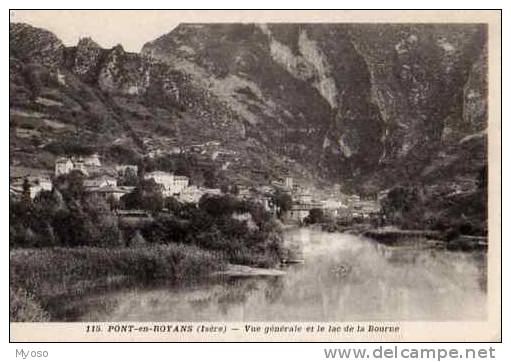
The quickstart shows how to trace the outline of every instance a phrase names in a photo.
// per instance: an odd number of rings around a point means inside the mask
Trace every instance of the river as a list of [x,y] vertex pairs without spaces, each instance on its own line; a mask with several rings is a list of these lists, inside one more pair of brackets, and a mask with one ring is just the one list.
[[304,228],[286,231],[286,245],[296,250],[304,262],[281,267],[287,272],[284,276],[220,277],[183,287],[164,285],[133,287],[89,296],[80,300],[78,305],[68,306],[75,311],[66,319],[82,321],[327,321],[399,320],[420,321],[479,320],[486,319],[486,252],[455,252],[414,247],[388,247],[362,237],[347,234],[322,232]]

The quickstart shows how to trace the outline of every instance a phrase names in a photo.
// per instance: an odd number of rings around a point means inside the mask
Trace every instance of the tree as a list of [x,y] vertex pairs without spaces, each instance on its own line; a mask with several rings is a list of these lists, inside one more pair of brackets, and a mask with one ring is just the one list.
[[119,209],[120,205],[120,201],[112,195],[109,195],[106,200],[106,201],[110,208],[110,210],[115,210]]
[[28,204],[32,203],[31,202],[31,190],[30,184],[27,178],[25,178],[23,182],[22,189],[22,201]]
[[67,246],[78,246],[89,245],[91,233],[90,231],[93,226],[88,221],[86,216],[81,207],[76,203],[74,203],[66,209],[57,210],[53,220],[53,227],[57,235],[59,244]]
[[309,214],[305,220],[306,223],[310,224],[314,224],[321,223],[324,221],[325,217],[323,210],[318,208],[314,208],[309,211]]
[[227,183],[223,183],[220,187],[221,192],[225,194],[229,193],[229,185]]
[[138,247],[145,246],[147,243],[140,231],[141,230],[136,230],[135,234],[134,235],[130,240],[129,242],[129,246],[134,247]]
[[247,205],[243,207],[248,207],[248,211],[252,216],[253,221],[256,223],[259,228],[263,228],[271,222],[272,218],[271,214],[265,210],[265,209],[261,204],[252,202],[242,202],[242,205]]
[[10,230],[13,234],[10,237],[10,242],[13,247],[34,247],[53,246],[55,241],[53,230],[50,223],[51,219],[51,213],[47,211],[50,207],[46,206],[41,207],[39,203],[32,202],[31,198],[25,195],[20,201],[10,200]]
[[120,176],[119,178],[120,180],[119,184],[123,186],[136,186],[138,182],[138,177],[136,171],[131,168],[127,168]]
[[203,173],[204,177],[204,186],[208,188],[214,188],[218,187],[218,174],[214,168],[212,167],[208,167],[210,168],[205,169]]
[[199,208],[204,211],[213,216],[219,217],[232,214],[236,209],[237,205],[236,200],[232,196],[228,195],[216,196],[218,195],[209,195],[205,194],[199,201]]
[[183,206],[176,198],[171,196],[172,197],[166,197],[164,201],[164,207],[174,214],[175,215],[180,215]]
[[418,190],[416,187],[406,187],[398,186],[390,190],[386,197],[381,201],[382,211],[387,218],[391,220],[400,220],[404,216],[412,211],[412,210],[417,209],[420,202],[420,198]]
[[122,164],[138,164],[141,157],[133,148],[126,145],[116,145],[112,145],[112,146],[108,148],[107,154],[112,158],[110,159],[116,160],[117,163]]
[[84,195],[84,176],[82,172],[77,170],[72,170],[71,172],[65,175],[59,176],[55,181],[56,187],[61,193],[65,201],[68,202],[71,200],[80,200]]
[[103,198],[95,195],[90,195],[81,200],[72,200],[68,203],[66,208],[57,209],[54,214],[52,220],[52,226],[55,233],[55,238],[59,244],[73,247],[76,246],[92,246],[113,247],[121,245],[121,236],[116,216],[112,213],[108,204]]
[[287,193],[280,190],[277,190],[274,194],[272,198],[275,204],[280,210],[280,214],[290,210],[292,206],[292,200],[291,196]]
[[235,184],[231,187],[230,191],[232,194],[236,196],[239,195],[240,189],[239,191],[239,186],[236,184]]
[[49,217],[54,214],[56,210],[66,207],[62,194],[55,188],[51,191],[44,190],[37,194],[33,201],[34,205],[38,208],[38,214],[45,217]]
[[156,184],[153,180],[148,180],[140,179],[138,184],[132,192],[122,197],[121,200],[125,208],[132,209],[141,209],[149,211],[153,213],[158,213],[163,209],[164,203],[160,185]]

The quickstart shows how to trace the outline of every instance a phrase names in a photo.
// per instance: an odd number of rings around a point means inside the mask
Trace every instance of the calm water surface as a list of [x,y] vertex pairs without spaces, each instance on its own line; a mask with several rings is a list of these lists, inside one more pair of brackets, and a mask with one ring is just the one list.
[[284,276],[260,277],[222,277],[185,287],[177,287],[164,285],[132,288],[89,296],[69,306],[75,310],[68,319],[86,321],[281,321],[428,320],[477,320],[486,318],[486,254],[481,252],[466,253],[408,247],[387,247],[362,237],[338,233],[328,233],[305,229],[296,229],[286,232],[286,245],[298,251],[298,257],[305,259],[303,263],[282,267],[288,273]]

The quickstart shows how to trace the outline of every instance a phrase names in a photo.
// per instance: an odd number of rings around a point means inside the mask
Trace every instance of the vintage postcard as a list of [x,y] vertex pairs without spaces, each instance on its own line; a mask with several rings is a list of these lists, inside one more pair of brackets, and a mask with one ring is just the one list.
[[11,10],[9,66],[9,201],[10,337],[13,342],[74,341],[174,342],[247,341],[500,341],[501,333],[501,12],[497,11],[159,11]]

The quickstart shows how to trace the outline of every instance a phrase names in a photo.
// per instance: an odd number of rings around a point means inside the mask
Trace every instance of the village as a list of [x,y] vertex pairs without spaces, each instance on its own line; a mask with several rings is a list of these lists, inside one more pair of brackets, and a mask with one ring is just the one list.
[[[9,317],[12,342],[80,339],[67,325],[86,323],[84,340],[116,339],[115,332],[125,341],[152,340],[151,331],[159,341],[286,340],[402,339],[401,330],[385,321],[418,325],[412,332],[442,338],[430,325],[477,322],[476,340],[497,340],[500,335],[498,307],[499,257],[499,171],[498,112],[491,112],[500,101],[493,71],[499,67],[499,14],[460,11],[379,15],[337,11],[274,15],[275,11],[214,14],[210,11],[89,11],[12,9],[9,16]],[[470,340],[465,327],[453,340]],[[51,333],[46,326],[58,328],[62,333]]]
[[[329,192],[322,192],[302,186],[292,176],[283,176],[266,184],[255,187],[248,187],[236,184],[229,187],[230,191],[191,184],[190,177],[159,170],[144,173],[143,178],[157,184],[163,198],[172,197],[181,203],[197,205],[203,195],[220,195],[230,192],[239,200],[248,200],[261,204],[267,212],[288,224],[302,224],[309,217],[311,210],[320,210],[325,215],[333,219],[358,220],[367,220],[376,218],[380,213],[380,205],[377,197],[368,199],[355,195],[346,195],[341,193],[339,184],[334,184]],[[86,156],[74,155],[56,158],[53,174],[28,174],[11,176],[10,194],[14,199],[22,194],[24,187],[28,187],[31,200],[44,191],[52,191],[54,179],[78,170],[83,176],[84,192],[108,200],[120,201],[124,196],[133,192],[136,186],[136,181],[139,176],[139,165],[125,164],[102,165],[100,154],[94,153]],[[148,214],[144,210],[116,209],[117,215],[143,216]],[[148,156],[152,158],[162,155],[161,151],[151,151]],[[221,157],[225,152],[214,151],[213,158]],[[284,204],[276,199],[276,195],[285,199]],[[176,149],[169,152],[180,153],[183,149]]]

